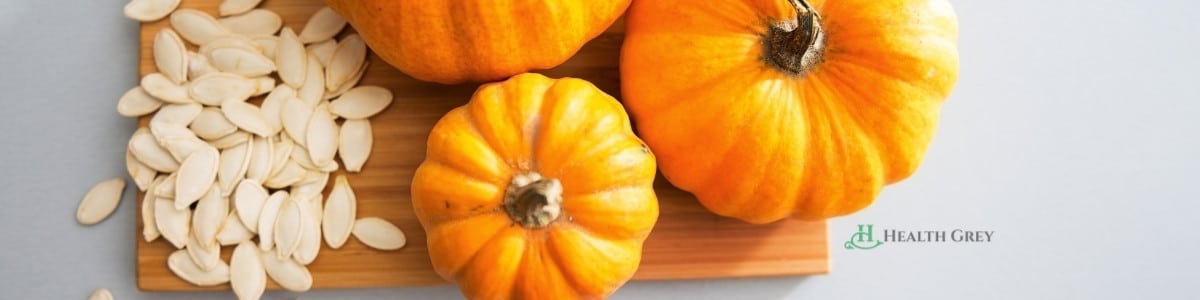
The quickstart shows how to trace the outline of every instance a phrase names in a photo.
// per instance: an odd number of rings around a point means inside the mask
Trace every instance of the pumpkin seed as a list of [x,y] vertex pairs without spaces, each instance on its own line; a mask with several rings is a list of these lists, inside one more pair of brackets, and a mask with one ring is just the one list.
[[377,114],[387,108],[391,103],[393,99],[393,94],[386,88],[375,86],[359,86],[349,90],[336,100],[330,102],[330,112],[338,116],[348,119],[365,119]]
[[306,72],[306,78],[304,83],[297,91],[297,96],[311,107],[316,107],[323,98],[325,81],[324,69],[316,57],[310,54],[306,58],[308,69]]
[[[263,76],[274,72],[276,67],[273,60],[257,52],[244,49],[234,48],[219,48],[211,51],[209,55],[210,60],[217,69],[226,72],[249,77]],[[254,88],[258,85],[252,85]]]
[[251,242],[243,241],[236,246],[231,257],[230,266],[230,281],[231,287],[235,294],[240,299],[258,299],[263,295],[266,285],[266,273],[259,252]]
[[230,122],[223,114],[219,108],[211,107],[205,107],[190,124],[189,127],[198,137],[208,140],[215,140],[238,131],[237,126]]
[[202,247],[219,246],[216,242],[216,236],[229,213],[228,200],[222,196],[221,189],[217,186],[213,185],[206,194],[202,197],[193,213],[192,222],[192,233],[199,242]]
[[218,285],[229,282],[230,277],[230,270],[227,264],[221,261],[214,267],[206,271],[201,269],[189,256],[185,250],[177,250],[168,256],[167,262],[168,268],[178,277],[197,286],[205,287]]
[[220,245],[225,246],[236,245],[240,243],[250,241],[255,235],[249,228],[245,226],[236,210],[233,210],[225,219],[221,228],[216,237],[216,239]]
[[152,183],[157,175],[157,171],[153,169],[137,160],[128,149],[126,149],[125,156],[125,161],[127,170],[130,176],[133,180],[139,191],[146,191]]
[[[198,50],[199,54],[207,58],[212,58],[212,52],[218,49],[232,48],[245,50],[256,53],[261,53],[262,50],[258,44],[253,40],[244,36],[235,34],[218,38],[200,46]],[[215,62],[209,61],[215,66]]]
[[[292,185],[290,190],[292,195],[299,195],[302,197],[314,197],[312,196],[320,197],[328,181],[328,177],[330,173],[321,171],[314,171],[310,170],[309,173],[304,180]],[[318,175],[311,175],[313,174],[320,174]],[[316,202],[320,202],[318,199]]]
[[302,223],[304,219],[309,218],[305,212],[307,205],[302,205],[297,201],[296,197],[290,197],[282,203],[275,222],[274,229],[275,248],[279,257],[290,257],[298,247],[303,228]]
[[[153,192],[149,191],[144,193],[141,203],[141,221],[143,238],[147,242],[151,242],[159,238],[161,234],[158,229],[155,216],[155,210],[154,206],[156,202],[156,198]],[[149,185],[151,189],[164,181],[167,176],[159,176]]]
[[250,161],[245,178],[252,179],[258,182],[262,182],[266,180],[270,172],[274,144],[269,142],[265,137],[254,137],[251,142],[255,143],[252,147],[252,152]]
[[310,118],[306,131],[307,148],[311,157],[312,162],[319,166],[325,165],[332,161],[337,151],[338,142],[338,127],[327,109],[315,109]]
[[218,149],[225,149],[236,146],[249,141],[251,137],[249,133],[242,131],[238,131],[233,133],[215,140],[210,141],[209,144],[214,147]]
[[259,219],[269,196],[268,191],[257,181],[253,179],[245,179],[239,183],[232,198],[240,220],[250,232],[258,233]]
[[337,35],[343,29],[347,23],[345,19],[329,7],[323,7],[313,14],[306,23],[298,36],[300,41],[306,44],[330,39]]
[[175,29],[182,38],[194,45],[203,45],[216,39],[231,35],[231,33],[218,23],[215,18],[208,14],[198,10],[187,8],[183,8],[177,10],[171,14],[170,19],[171,26]]
[[319,171],[326,172],[334,172],[338,170],[339,168],[339,164],[335,161],[331,160],[326,164],[319,166]]
[[282,128],[286,130],[282,121],[282,113],[284,105],[287,100],[295,96],[296,90],[285,84],[280,84],[273,89],[265,98],[262,102],[260,107],[268,124],[274,128]]
[[184,86],[177,84],[161,73],[152,73],[143,77],[140,83],[145,92],[154,97],[166,103],[181,104],[186,104],[194,102],[189,98],[188,89]]
[[147,166],[160,172],[169,173],[177,171],[180,165],[167,150],[160,146],[147,128],[143,127],[135,131],[131,138],[128,145],[128,151],[139,161]]
[[[189,96],[194,100],[199,103],[211,106],[224,106],[224,102],[244,102],[254,93],[257,88],[257,84],[255,81],[234,73],[217,72],[207,74],[195,80],[189,84]],[[214,50],[214,54],[219,53],[235,52],[250,53],[243,50],[228,48]],[[215,63],[219,57],[213,57]],[[248,65],[252,63],[244,62]]]
[[254,9],[242,14],[225,17],[218,20],[221,25],[231,32],[248,36],[263,35],[272,35],[279,31],[282,26],[282,18],[274,12],[264,9]]
[[342,40],[334,52],[330,60],[328,70],[326,69],[325,88],[331,91],[335,90],[343,83],[351,79],[365,61],[367,48],[359,35],[355,34],[351,34]]
[[192,102],[194,103],[178,104],[171,104],[165,105],[159,109],[159,111],[151,119],[150,124],[160,123],[175,124],[175,125],[186,126],[193,122],[196,117],[198,117],[203,109],[202,105]]
[[365,120],[346,120],[342,125],[339,135],[338,150],[338,154],[344,164],[347,171],[355,173],[360,172],[363,166],[369,157],[373,146],[373,140],[372,129],[369,121]]
[[120,177],[116,177],[99,183],[92,187],[84,197],[78,206],[76,216],[79,223],[85,225],[94,225],[107,218],[117,207],[121,199],[125,185],[125,180]]
[[311,200],[300,201],[301,206],[304,206],[307,217],[302,220],[302,230],[299,245],[293,254],[293,258],[299,263],[303,265],[309,265],[316,259],[321,247],[321,239],[322,235],[321,228],[321,223],[323,216],[321,197],[319,193],[308,199],[316,199],[315,201]]
[[197,201],[206,194],[214,183],[219,165],[219,152],[214,148],[210,146],[196,151],[187,157],[180,166],[177,175],[175,183],[175,209],[185,209],[193,203]]
[[369,217],[356,220],[353,226],[352,233],[359,241],[370,247],[381,250],[394,250],[402,248],[406,243],[406,238],[403,232],[393,224],[387,221],[377,217]]
[[121,96],[118,102],[117,110],[120,115],[127,117],[138,117],[152,113],[159,109],[164,103],[148,94],[142,87],[138,86],[129,90]]
[[208,60],[204,55],[189,51],[188,56],[188,78],[198,78],[206,74],[217,72],[216,68]]
[[91,300],[113,300],[115,299],[112,293],[108,289],[100,288],[93,291],[90,295],[88,299]]
[[266,137],[274,135],[279,131],[268,124],[262,111],[257,106],[241,101],[226,101],[221,104],[222,111],[229,120],[243,130],[259,136]]
[[292,185],[301,181],[307,173],[307,170],[302,167],[294,161],[286,159],[284,165],[279,172],[264,182],[264,186],[274,189],[281,189]]
[[154,192],[156,199],[168,199],[173,201],[175,190],[175,184],[177,176],[177,173],[171,173],[166,176],[165,180],[154,188]]
[[222,263],[220,256],[220,245],[214,242],[209,243],[212,245],[205,245],[196,235],[195,231],[192,231],[185,249],[192,262],[203,271],[207,271],[211,270]]
[[316,164],[311,161],[311,156],[303,146],[297,146],[293,151],[291,155],[291,159],[304,168],[310,170],[319,170],[319,168]]
[[[250,38],[258,45],[258,48],[262,49],[262,54],[272,59],[277,59],[277,56],[276,56],[279,43],[279,37],[271,35],[264,35],[260,36],[254,36]],[[278,66],[278,61],[276,61],[276,62]]]
[[203,148],[211,148],[211,146],[201,140],[191,131],[180,125],[159,123],[151,122],[150,126],[151,132],[155,134],[158,142],[162,147],[163,145],[176,161],[182,161],[193,153]]
[[251,78],[256,84],[255,92],[251,96],[259,96],[264,95],[272,91],[276,86],[276,82],[274,78],[269,76],[261,76],[259,77]]
[[259,254],[266,272],[268,276],[280,286],[287,290],[295,292],[303,292],[311,289],[313,279],[311,274],[306,267],[289,258],[283,257],[278,257],[272,254],[267,250],[262,250]]
[[154,61],[158,71],[177,84],[181,84],[188,81],[187,73],[188,69],[188,52],[182,40],[176,32],[168,27],[159,31],[156,35],[152,45]]
[[261,211],[258,222],[257,232],[259,235],[260,249],[265,251],[272,250],[275,246],[274,227],[282,205],[289,198],[289,194],[284,191],[277,191],[268,197]]
[[[164,198],[156,198],[154,206],[155,223],[163,238],[170,242],[175,248],[180,249],[184,248],[187,244],[188,237],[190,234],[191,210],[187,209],[175,209],[173,200]],[[165,184],[170,181],[164,181]]]
[[236,146],[223,150],[220,155],[220,164],[218,170],[218,185],[223,193],[223,196],[228,196],[234,192],[240,181],[244,178],[248,168],[252,151],[253,143],[243,143]]
[[284,27],[280,33],[275,58],[279,76],[283,82],[294,88],[299,88],[305,83],[308,71],[310,67],[307,66],[307,53],[303,44],[299,40],[294,31],[290,28]]
[[250,11],[259,5],[262,0],[224,0],[218,7],[218,13],[222,16],[239,15]]
[[322,65],[327,67],[330,60],[337,45],[337,41],[333,39],[328,39],[323,41],[312,43],[306,47],[307,51],[318,58],[318,60]]
[[343,246],[351,234],[356,219],[357,201],[354,193],[345,176],[338,175],[325,203],[322,221],[322,229],[325,241],[331,248],[338,249]]
[[288,161],[291,153],[295,147],[295,144],[291,138],[284,135],[280,135],[272,138],[273,148],[270,171],[268,173],[268,182],[280,172]]
[[369,66],[369,62],[364,62],[364,63],[353,77],[349,80],[343,83],[335,90],[331,92],[327,91],[325,95],[325,99],[331,99],[342,95],[349,90],[355,87],[364,75]]
[[313,112],[313,108],[303,101],[298,98],[291,98],[285,100],[281,112],[281,121],[283,125],[284,131],[295,142],[300,145],[305,146],[307,128]]
[[149,22],[156,21],[165,17],[175,10],[181,2],[180,0],[132,0],[124,6],[123,12],[126,17],[143,22]]

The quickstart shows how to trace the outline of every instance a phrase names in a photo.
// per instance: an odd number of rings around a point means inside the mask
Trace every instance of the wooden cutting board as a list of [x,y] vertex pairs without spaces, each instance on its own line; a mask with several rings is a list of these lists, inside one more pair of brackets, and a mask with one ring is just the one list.
[[[371,119],[376,141],[371,156],[362,173],[346,174],[357,195],[359,217],[381,217],[398,225],[408,235],[408,245],[401,250],[388,252],[372,250],[352,238],[342,249],[333,250],[324,245],[316,261],[309,266],[314,276],[314,288],[392,287],[448,284],[432,271],[423,231],[411,208],[409,187],[414,171],[424,157],[428,131],[444,113],[465,103],[479,84],[443,85],[418,81],[396,70],[372,54],[369,69],[360,84],[388,87],[397,97],[389,109]],[[661,214],[656,227],[644,245],[644,258],[634,280],[651,280],[825,274],[829,267],[825,222],[783,221],[767,225],[751,225],[709,213],[689,194],[671,186],[660,176],[656,182]],[[551,77],[575,77],[589,80],[609,94],[619,96],[618,57],[624,33],[624,21],[619,21],[605,33],[589,43],[576,55],[562,66],[541,72]],[[228,285],[198,288],[175,277],[166,267],[166,257],[175,249],[163,239],[150,243],[141,240],[140,215],[137,219],[137,282],[139,289],[149,291],[228,290]],[[262,6],[281,14],[287,26],[299,31],[309,16],[324,4],[319,0],[267,0]],[[141,25],[139,75],[155,72],[150,47],[155,33],[170,24],[165,20]],[[182,7],[196,8],[214,15],[220,0],[184,0]],[[228,261],[233,247],[224,247],[222,256]],[[273,282],[268,288],[278,288]]]

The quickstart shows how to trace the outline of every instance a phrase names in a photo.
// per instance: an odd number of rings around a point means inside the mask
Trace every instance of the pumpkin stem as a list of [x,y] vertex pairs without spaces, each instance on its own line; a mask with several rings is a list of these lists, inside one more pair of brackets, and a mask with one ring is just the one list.
[[540,174],[534,172],[515,176],[506,191],[503,203],[504,209],[512,220],[527,228],[540,228],[548,226],[561,215],[562,191],[562,184],[556,179],[543,179]]
[[806,0],[788,0],[797,10],[797,21],[769,25],[769,29],[763,38],[764,56],[766,63],[786,73],[796,76],[801,76],[810,71],[822,60],[825,46],[824,42],[825,38],[818,13],[810,7]]

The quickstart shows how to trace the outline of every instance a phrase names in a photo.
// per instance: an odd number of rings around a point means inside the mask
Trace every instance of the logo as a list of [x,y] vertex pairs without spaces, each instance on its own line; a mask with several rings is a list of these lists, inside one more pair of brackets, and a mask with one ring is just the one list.
[[883,244],[883,242],[875,240],[873,234],[873,224],[858,224],[858,231],[852,235],[848,241],[844,243],[844,248],[848,250],[852,250],[856,249],[867,250],[873,249]]

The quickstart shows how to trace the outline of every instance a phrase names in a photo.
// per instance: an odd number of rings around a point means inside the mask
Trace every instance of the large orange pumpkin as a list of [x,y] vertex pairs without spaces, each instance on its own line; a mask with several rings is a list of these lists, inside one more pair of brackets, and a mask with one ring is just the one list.
[[342,15],[360,34],[373,51],[396,68],[417,79],[449,84],[468,81],[481,82],[500,80],[526,71],[552,68],[564,62],[581,48],[586,42],[596,37],[612,24],[629,6],[631,0],[554,0],[532,1],[501,0],[495,1],[466,0],[326,0],[330,7]]
[[623,96],[641,135],[658,156],[662,172],[675,185],[694,194],[712,212],[759,224],[793,216],[803,219],[819,219],[851,213],[870,205],[883,185],[909,177],[919,165],[935,131],[942,102],[946,99],[957,79],[957,18],[947,0],[758,0],[712,1],[659,0],[635,2],[628,13],[626,38],[621,57]]
[[428,248],[435,271],[447,280],[456,281],[468,299],[557,299],[598,298],[607,296],[631,277],[640,262],[643,242],[658,218],[658,205],[652,185],[655,174],[655,157],[632,131],[627,115],[619,102],[582,79],[553,80],[537,74],[523,74],[501,83],[483,85],[466,105],[448,112],[431,130],[425,162],[418,167],[411,187],[415,213],[428,235]]

